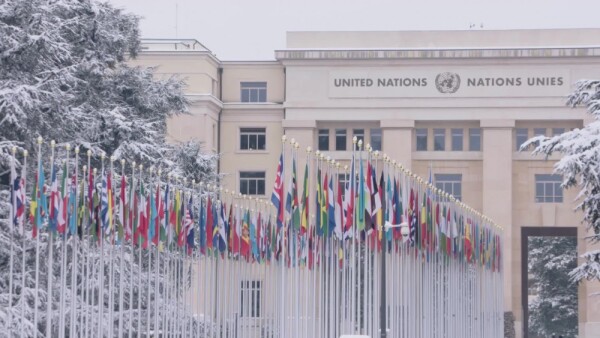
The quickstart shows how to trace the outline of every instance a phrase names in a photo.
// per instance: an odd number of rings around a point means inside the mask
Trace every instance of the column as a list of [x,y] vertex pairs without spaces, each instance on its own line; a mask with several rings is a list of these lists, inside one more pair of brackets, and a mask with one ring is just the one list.
[[[520,293],[519,243],[519,224],[513,230],[512,219],[512,166],[513,144],[512,136],[515,120],[481,120],[482,136],[483,166],[483,213],[488,216],[504,228],[503,247],[504,301],[505,311],[512,311],[515,316],[515,330],[518,338],[522,336],[522,322],[523,312],[521,308]],[[514,248],[513,243],[518,243]]]
[[409,170],[412,166],[413,136],[414,120],[381,120],[380,125],[382,129],[382,143],[383,153],[386,153],[391,159],[395,160]]

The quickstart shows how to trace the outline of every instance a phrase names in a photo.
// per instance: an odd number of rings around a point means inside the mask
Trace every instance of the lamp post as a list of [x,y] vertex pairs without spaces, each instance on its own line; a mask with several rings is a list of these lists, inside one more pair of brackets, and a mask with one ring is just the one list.
[[402,237],[408,236],[409,234],[408,224],[405,221],[400,224],[392,224],[386,221],[384,228],[384,231],[382,235],[382,247],[381,270],[381,282],[380,287],[381,291],[380,298],[380,337],[385,338],[387,337],[386,310],[387,307],[386,302],[386,287],[385,283],[386,277],[386,265],[385,261],[386,253],[386,248],[387,242],[385,234],[385,230],[392,228],[400,227]]

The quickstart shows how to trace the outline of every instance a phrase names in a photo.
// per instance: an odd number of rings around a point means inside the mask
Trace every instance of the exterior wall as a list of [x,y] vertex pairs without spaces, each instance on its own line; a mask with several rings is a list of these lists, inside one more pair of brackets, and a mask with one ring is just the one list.
[[[529,128],[529,137],[533,136],[533,128],[578,128],[590,122],[583,110],[565,107],[565,97],[572,89],[571,84],[580,78],[600,78],[600,30],[431,32],[288,32],[288,50],[276,51],[277,62],[219,62],[208,52],[144,52],[134,64],[159,65],[161,75],[179,74],[188,80],[188,92],[193,100],[191,115],[179,116],[169,121],[169,137],[176,142],[196,137],[205,142],[207,149],[221,153],[220,170],[225,176],[222,182],[224,189],[239,192],[239,172],[246,170],[266,171],[265,195],[252,197],[268,201],[282,147],[281,136],[298,141],[298,176],[303,174],[307,146],[317,150],[319,129],[330,129],[330,150],[323,152],[345,166],[352,157],[352,128],[382,128],[382,152],[426,179],[431,168],[433,173],[462,174],[463,201],[493,219],[504,227],[504,308],[515,313],[517,337],[522,337],[523,313],[521,298],[521,226],[579,226],[578,251],[582,253],[592,247],[584,243],[585,231],[580,224],[581,215],[573,213],[575,190],[564,191],[564,203],[536,203],[534,174],[551,172],[558,155],[546,159],[535,158],[527,152],[516,152],[516,128]],[[580,337],[597,337],[600,330],[600,303],[588,298],[591,293],[600,291],[598,283],[583,283],[579,288]],[[335,78],[376,78],[381,76],[427,78],[427,86],[376,90],[363,87],[337,88],[332,84]],[[517,86],[470,86],[468,79],[474,77],[562,77],[562,85]],[[240,140],[239,131],[243,127],[266,127],[266,150],[243,151],[239,149]],[[240,103],[240,85],[241,81],[267,81],[267,103]],[[434,84],[438,75],[447,72],[461,75],[460,89],[454,93],[442,93]],[[433,151],[432,128],[446,128],[446,151]],[[481,151],[468,151],[468,128],[481,128]],[[427,151],[416,151],[415,128],[429,128]],[[347,128],[347,151],[335,151],[335,128]],[[451,151],[451,128],[463,128],[463,151]],[[311,157],[311,172],[315,170],[315,160]],[[291,172],[286,169],[286,183]]]

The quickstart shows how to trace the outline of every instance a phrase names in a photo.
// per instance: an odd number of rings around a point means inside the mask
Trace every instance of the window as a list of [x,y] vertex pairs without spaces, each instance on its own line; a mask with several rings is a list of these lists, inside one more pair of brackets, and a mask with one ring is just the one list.
[[479,128],[470,128],[469,131],[469,150],[472,151],[481,151],[481,129]]
[[247,102],[245,103],[256,102],[266,102],[266,98],[267,82],[241,82],[240,86],[241,90],[241,102]]
[[240,128],[240,150],[266,150],[266,128]]
[[535,199],[537,203],[563,203],[563,191],[561,185],[562,181],[562,177],[560,175],[546,174],[535,174]]
[[546,134],[546,128],[534,128],[534,136],[545,136]]
[[434,151],[441,151],[445,150],[445,129],[436,129],[438,128],[434,129]]
[[350,174],[338,174],[338,180],[340,185],[341,183],[341,188],[342,194],[344,194],[346,190],[346,186],[349,180]]
[[241,282],[241,290],[240,294],[241,298],[241,316],[255,318],[260,317],[261,313],[261,303],[262,285],[261,281],[255,281],[257,280],[250,281],[246,280]]
[[462,198],[462,174],[435,174],[435,184],[436,188],[440,189],[454,196],[456,199],[461,200]]
[[373,128],[375,129],[370,129],[370,143],[374,151],[375,150],[382,151],[382,130],[379,128]]
[[245,171],[247,172],[240,172],[240,193],[247,195],[265,195],[265,172]]
[[463,149],[463,129],[456,129],[452,128],[451,131],[452,150],[455,151],[462,151]]
[[427,139],[428,129],[424,128],[418,128],[420,129],[416,129],[416,150],[419,151],[427,151]]
[[327,129],[319,129],[318,134],[318,150],[324,151],[328,151],[329,149],[329,130]]
[[517,128],[516,131],[516,150],[519,151],[522,144],[526,142],[528,139],[528,129],[526,128]]
[[564,133],[565,132],[565,128],[552,128],[552,136],[556,136]]
[[353,138],[356,137],[357,139],[357,143],[362,140],[363,142],[363,149],[366,149],[366,145],[364,139],[364,129],[353,129]]
[[336,129],[336,151],[343,151],[347,150],[346,145],[347,140],[346,133],[346,129]]

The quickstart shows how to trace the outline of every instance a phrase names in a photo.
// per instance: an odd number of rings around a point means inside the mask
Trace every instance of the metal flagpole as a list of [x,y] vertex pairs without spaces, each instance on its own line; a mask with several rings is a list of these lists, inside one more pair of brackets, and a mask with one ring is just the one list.
[[[137,327],[136,329],[137,333],[137,337],[140,338],[141,336],[141,313],[142,281],[142,245],[140,245],[138,239],[138,271],[137,300]],[[140,193],[143,184],[142,180],[143,164],[139,164],[139,181]],[[138,205],[138,222],[141,220],[140,213],[143,212],[140,208],[145,208],[145,205]],[[138,223],[138,229],[141,224]],[[140,202],[142,198],[140,194]]]
[[[66,254],[66,238],[67,228],[69,224],[67,215],[64,215],[65,228],[62,235],[61,244],[61,266],[60,271],[61,285],[61,289],[64,290],[66,289],[66,262],[65,258]],[[59,297],[60,301],[59,306],[59,337],[64,337],[65,321],[65,311],[64,311],[66,292],[61,292]],[[65,163],[66,167],[66,171],[62,172],[62,177],[65,182],[68,178],[68,166],[70,151],[70,145],[67,143],[66,148],[67,158]],[[65,197],[62,193],[66,194],[69,192],[62,191],[60,196],[60,200],[59,207],[64,210],[64,197]]]
[[[146,273],[146,278],[147,282],[146,287],[146,293],[147,297],[146,302],[146,332],[147,336],[151,336],[150,308],[151,310],[151,296],[150,292],[152,280],[151,281],[152,261],[152,238],[150,238],[150,228],[155,226],[155,220],[150,217],[153,215],[152,208],[155,208],[156,201],[154,201],[154,205],[151,205],[150,210],[150,214],[146,214],[148,228],[146,229],[147,233],[147,243],[148,241],[147,252],[148,259],[147,261],[148,265]],[[149,172],[148,179],[149,183],[148,188],[150,201],[152,201],[152,185],[154,170],[152,166],[149,168]]]
[[[52,334],[52,315],[53,291],[52,293],[54,271],[53,266],[54,265],[53,258],[53,248],[54,244],[53,240],[54,236],[52,229],[49,228],[48,231],[49,240],[48,244],[49,256],[47,272],[47,298],[46,331],[46,337],[50,338]],[[51,177],[55,175],[55,170],[56,170],[54,162],[55,151],[55,147],[56,143],[53,139],[51,142]],[[51,207],[54,208],[53,204]]]
[[[155,287],[154,292],[154,331],[155,335],[164,334],[159,329],[159,285],[160,263],[160,256],[161,251],[162,243],[160,239],[160,233],[162,224],[160,224],[160,215],[159,213],[157,223],[159,226],[154,230],[156,231],[155,235],[157,238],[155,263],[154,284]],[[163,216],[165,211],[164,208],[165,201],[160,198],[162,194],[161,191],[161,179],[162,171],[163,170],[159,169],[157,175],[157,193],[158,197],[156,201],[158,210],[163,209]],[[165,219],[166,222],[166,216]]]
[[[12,286],[13,278],[13,254],[14,256],[13,243],[14,239],[13,235],[16,216],[16,196],[15,189],[16,171],[15,167],[16,147],[12,147],[11,168],[9,186],[10,184],[11,200],[11,206],[9,212],[9,240],[10,250],[9,257],[10,255],[9,272],[9,286],[8,309],[8,318],[7,323],[8,335],[12,336],[12,327],[13,295],[13,284]],[[22,280],[24,277],[23,273]]]
[[[125,292],[123,283],[124,271],[124,256],[125,234],[127,232],[126,227],[127,219],[125,215],[125,204],[127,193],[125,188],[121,186],[120,202],[119,217],[121,225],[123,229],[123,236],[120,241],[119,246],[119,255],[120,253],[119,262],[119,285],[118,290],[119,294],[118,307],[119,311],[118,326],[118,337],[123,337],[123,310],[124,292]],[[121,174],[123,178],[125,175],[125,160],[121,158]],[[122,184],[126,182],[122,177]]]
[[[20,232],[22,239],[22,260],[21,264],[22,269],[21,288],[21,308],[20,306],[21,315],[20,328],[19,326],[20,337],[23,338],[25,333],[24,325],[25,321],[25,307],[26,303],[25,298],[25,290],[26,268],[26,262],[25,258],[26,252],[26,246],[27,242],[24,230],[25,212],[24,211],[22,216],[18,218],[18,223]],[[22,185],[21,188],[23,191],[22,195],[23,197],[27,196],[26,191],[27,182],[26,177],[27,163],[28,151],[24,149],[23,154],[23,161],[21,181]],[[26,197],[22,201],[24,210],[28,210],[25,208],[26,201]],[[34,331],[38,330],[34,326]]]
[[[98,232],[100,247],[100,266],[99,293],[100,295],[98,301],[99,312],[98,323],[98,328],[99,336],[103,338],[104,332],[104,278],[105,278],[104,274],[105,270],[104,251],[105,244],[104,241],[104,230],[103,228],[104,224],[100,224],[98,228],[101,230]],[[105,155],[103,152],[101,155],[101,168],[102,182],[104,179],[104,163]],[[103,190],[101,195],[104,194]],[[104,190],[104,187],[101,188]],[[103,223],[103,220],[100,221]]]
[[111,181],[110,186],[106,188],[111,190],[111,194],[108,198],[108,203],[110,215],[108,217],[109,225],[108,223],[109,254],[109,284],[108,288],[109,296],[108,304],[109,316],[109,336],[113,338],[114,324],[114,298],[113,275],[113,254],[115,242],[115,232],[113,220],[114,212],[112,206],[114,195],[113,183],[114,177],[114,162],[115,158],[111,156],[110,159],[110,175]]
[[[37,338],[38,332],[38,316],[39,294],[39,244],[40,230],[37,223],[37,217],[42,217],[37,215],[39,211],[34,211],[35,216],[31,226],[37,228],[36,233],[36,243],[35,250],[36,254],[35,265],[35,289],[34,312],[34,325],[33,329],[34,333],[34,338]],[[38,171],[36,181],[37,186],[37,192],[40,197],[43,193],[40,189],[38,182],[40,178],[39,175],[41,170],[41,147],[43,140],[40,135],[37,140],[38,146],[38,155],[37,153],[38,161]],[[38,205],[34,208],[40,208],[39,202],[38,200]],[[37,195],[36,198],[37,201]]]
[[75,323],[76,319],[77,303],[79,299],[77,296],[77,288],[78,264],[79,239],[78,232],[79,225],[78,199],[80,191],[78,182],[79,178],[79,154],[80,150],[78,146],[75,149],[75,179],[73,183],[75,191],[75,200],[73,203],[74,207],[72,211],[71,217],[75,217],[75,233],[71,234],[72,238],[71,246],[73,255],[71,269],[71,307],[69,336],[75,336],[76,329],[76,325]]
[[133,160],[131,170],[131,183],[129,189],[129,208],[128,213],[129,219],[127,220],[129,223],[128,229],[130,237],[131,245],[129,249],[130,253],[128,256],[128,261],[130,276],[128,287],[129,300],[128,305],[128,338],[132,338],[133,332],[133,314],[134,292],[134,275],[135,245],[134,241],[133,224],[136,218],[135,211],[137,207],[135,204],[135,198],[131,198],[135,195],[136,184],[135,177],[136,162]]

